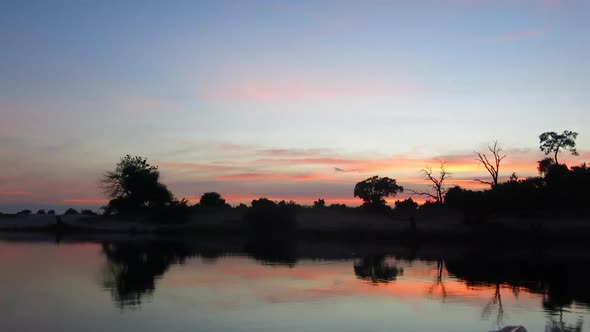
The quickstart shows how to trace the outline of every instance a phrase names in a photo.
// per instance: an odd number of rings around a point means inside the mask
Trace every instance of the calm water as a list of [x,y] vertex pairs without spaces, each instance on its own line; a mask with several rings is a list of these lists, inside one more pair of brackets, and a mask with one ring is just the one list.
[[0,326],[2,331],[454,331],[492,331],[507,325],[524,325],[528,331],[590,331],[590,289],[586,272],[590,256],[580,252],[535,251],[483,252],[466,249],[394,249],[384,252],[344,245],[285,243],[269,246],[259,244],[183,242],[140,241],[55,243],[42,241],[28,242],[22,241],[0,241]]

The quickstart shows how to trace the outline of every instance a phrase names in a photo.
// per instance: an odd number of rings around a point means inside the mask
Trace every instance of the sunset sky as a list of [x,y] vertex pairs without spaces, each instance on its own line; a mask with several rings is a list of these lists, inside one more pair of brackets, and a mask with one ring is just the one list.
[[308,203],[322,196],[329,203],[360,203],[351,196],[355,182],[373,175],[390,176],[409,189],[423,186],[419,170],[429,165],[434,168],[445,159],[454,184],[478,189],[473,178],[486,176],[485,170],[477,164],[473,151],[481,151],[496,138],[508,153],[501,175],[505,178],[514,172],[523,177],[536,174],[535,162],[544,156],[538,149],[538,135],[545,131],[577,130],[580,156],[560,158],[572,165],[590,161],[590,0],[562,0],[264,1],[26,1],[0,2],[0,211],[9,212],[28,207],[96,207],[106,203],[97,185],[98,178],[125,154],[142,155],[161,168],[162,180],[177,197],[195,198],[208,191],[217,191],[234,204],[262,196]]

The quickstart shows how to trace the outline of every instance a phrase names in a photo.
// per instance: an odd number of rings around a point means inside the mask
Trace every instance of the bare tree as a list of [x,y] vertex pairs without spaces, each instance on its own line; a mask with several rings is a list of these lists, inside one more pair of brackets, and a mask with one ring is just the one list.
[[443,203],[444,197],[447,191],[445,181],[453,174],[446,171],[444,166],[446,162],[444,161],[440,161],[440,168],[439,177],[434,177],[432,168],[428,166],[424,169],[420,170],[426,180],[429,180],[431,183],[428,187],[427,191],[423,192],[419,192],[414,190],[408,189],[410,193],[418,195],[425,196],[432,198],[438,203]]
[[502,161],[506,156],[503,151],[498,145],[498,141],[494,140],[492,145],[488,145],[488,149],[492,155],[489,159],[485,153],[475,152],[477,154],[478,160],[486,169],[491,176],[493,181],[486,181],[478,179],[475,179],[475,181],[485,184],[487,184],[493,187],[497,186],[498,184],[500,165]]

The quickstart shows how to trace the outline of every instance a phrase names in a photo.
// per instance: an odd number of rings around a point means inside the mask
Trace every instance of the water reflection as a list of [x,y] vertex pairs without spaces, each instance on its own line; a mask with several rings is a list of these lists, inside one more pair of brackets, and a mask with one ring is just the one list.
[[370,281],[375,284],[380,283],[385,283],[393,281],[399,276],[403,274],[403,268],[400,268],[395,265],[389,264],[386,261],[386,255],[370,255],[354,261],[354,274],[360,279]]
[[158,242],[136,243],[122,242],[124,243],[102,243],[102,252],[107,259],[104,275],[103,286],[111,292],[115,304],[120,307],[131,307],[140,305],[143,299],[151,297],[156,287],[156,279],[161,278],[172,264],[183,264],[187,257],[191,257],[191,253],[182,243],[168,242]]
[[[229,255],[247,256],[262,264],[295,268],[299,260],[352,260],[354,275],[358,278],[376,285],[394,282],[404,274],[404,267],[394,264],[394,257],[404,257],[395,250],[378,254],[371,253],[357,257],[345,251],[336,254],[325,247],[314,248],[304,245],[305,250],[298,252],[299,242],[293,239],[267,241],[251,240],[229,241],[227,246],[222,243],[214,245],[206,241],[175,242],[171,241],[129,242],[110,242],[102,244],[102,252],[106,259],[103,286],[110,291],[114,302],[121,307],[137,306],[153,295],[157,282],[173,264],[183,264],[188,257],[201,256],[206,262],[215,264],[218,257]],[[564,323],[562,312],[573,305],[590,306],[590,285],[583,272],[590,261],[590,257],[580,257],[575,260],[561,260],[534,253],[522,254],[479,252],[467,249],[462,253],[435,257],[414,252],[408,262],[418,260],[430,262],[436,266],[434,278],[425,292],[433,297],[436,293],[444,303],[448,294],[445,284],[445,274],[462,281],[469,287],[485,287],[494,291],[481,309],[481,318],[494,320],[498,326],[502,326],[505,313],[502,296],[504,291],[509,291],[516,297],[522,292],[542,295],[542,305],[548,313],[547,331],[579,331],[583,322]]]

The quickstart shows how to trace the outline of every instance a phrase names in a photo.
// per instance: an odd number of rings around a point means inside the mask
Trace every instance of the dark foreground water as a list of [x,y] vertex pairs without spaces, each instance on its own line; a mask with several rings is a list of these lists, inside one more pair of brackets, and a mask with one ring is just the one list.
[[481,250],[436,248],[395,248],[387,250],[359,248],[353,245],[284,243],[269,245],[253,242],[249,244],[190,241],[121,241],[52,243],[47,241],[0,241],[0,331],[330,331],[493,331],[508,325],[522,325],[529,331],[590,331],[590,281],[588,271],[590,256],[579,250]]

